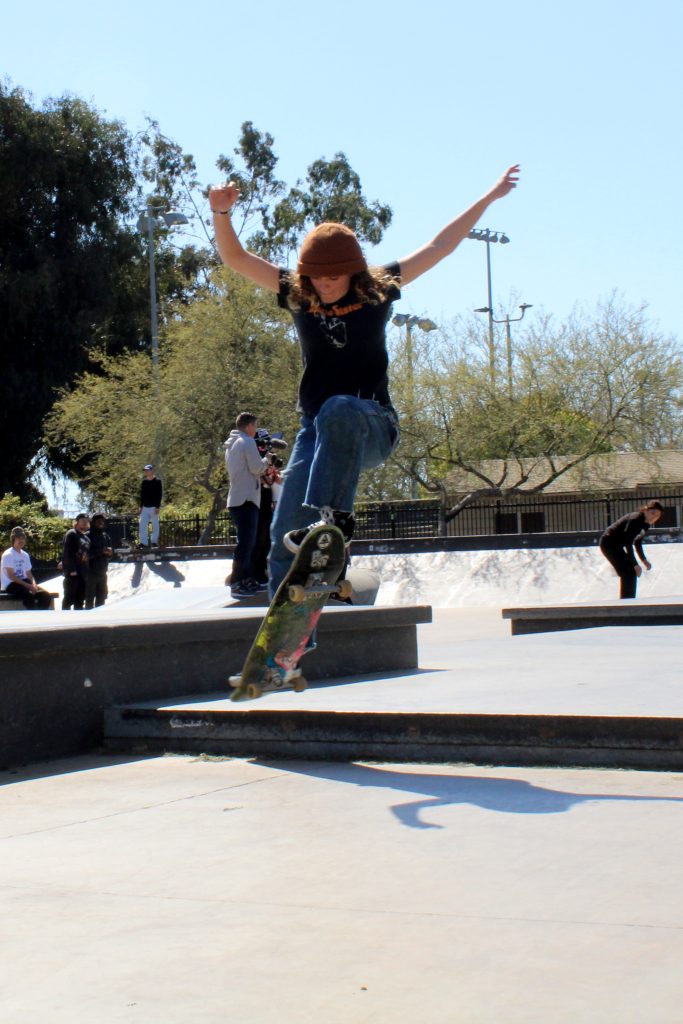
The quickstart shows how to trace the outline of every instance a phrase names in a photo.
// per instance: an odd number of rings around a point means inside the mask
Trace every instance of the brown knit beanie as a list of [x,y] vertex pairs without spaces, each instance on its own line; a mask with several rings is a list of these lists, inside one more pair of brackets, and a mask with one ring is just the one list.
[[297,266],[297,273],[309,277],[320,277],[355,274],[367,269],[367,264],[357,238],[353,231],[344,225],[332,222],[325,222],[312,229],[303,241]]

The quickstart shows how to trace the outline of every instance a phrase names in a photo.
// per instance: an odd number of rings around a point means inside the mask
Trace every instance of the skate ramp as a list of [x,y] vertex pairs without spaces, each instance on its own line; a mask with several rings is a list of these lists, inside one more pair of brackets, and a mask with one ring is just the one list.
[[[507,607],[517,605],[587,603],[618,598],[618,579],[597,546],[578,548],[520,549],[353,556],[352,570],[361,579],[371,581],[376,573],[380,581],[375,603],[379,606],[402,606],[427,603],[442,608]],[[231,560],[216,559],[167,563],[118,564],[110,566],[108,609],[123,601],[128,608],[221,608],[231,603],[225,580],[231,569]],[[672,542],[646,545],[653,570],[641,576],[637,597],[647,599],[683,595],[683,544]],[[47,589],[61,592],[61,576],[43,583]]]
[[[528,605],[602,601],[618,598],[619,579],[596,547],[582,548],[518,549],[363,556],[353,560],[354,564],[380,573],[381,584],[377,599],[377,605],[400,605],[426,602],[437,608],[497,607],[521,604]],[[683,545],[676,543],[648,544],[648,554],[654,569],[639,579],[638,597],[649,599],[683,594]]]

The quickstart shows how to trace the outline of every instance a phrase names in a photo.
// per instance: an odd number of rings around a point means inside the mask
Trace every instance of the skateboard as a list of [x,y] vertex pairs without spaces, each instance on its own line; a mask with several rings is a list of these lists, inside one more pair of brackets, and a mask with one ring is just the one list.
[[230,700],[237,701],[255,699],[268,692],[290,689],[300,692],[306,688],[307,682],[297,667],[328,599],[334,594],[347,599],[352,589],[346,580],[339,580],[345,566],[345,543],[343,533],[335,526],[320,525],[311,530],[302,543],[287,574],[274,597],[258,631],[240,674],[230,677],[229,682],[233,690]]

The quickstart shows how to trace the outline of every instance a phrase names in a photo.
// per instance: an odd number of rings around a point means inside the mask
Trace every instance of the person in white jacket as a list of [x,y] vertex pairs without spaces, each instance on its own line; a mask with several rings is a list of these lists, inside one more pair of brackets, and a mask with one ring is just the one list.
[[257,417],[248,412],[243,412],[236,419],[235,426],[225,443],[225,460],[230,483],[227,504],[229,512],[236,526],[237,542],[234,553],[230,583],[232,596],[237,598],[249,596],[268,587],[256,583],[252,570],[252,558],[256,541],[261,495],[261,479],[269,464],[267,459],[260,457],[256,443]]

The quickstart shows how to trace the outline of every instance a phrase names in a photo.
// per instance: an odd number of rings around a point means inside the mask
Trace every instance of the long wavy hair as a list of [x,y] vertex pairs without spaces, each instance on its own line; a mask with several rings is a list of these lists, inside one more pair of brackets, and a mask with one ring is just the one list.
[[[377,305],[385,301],[392,288],[400,285],[400,281],[383,267],[371,267],[351,276],[349,292],[360,302]],[[321,305],[321,300],[313,285],[311,278],[291,271],[289,277],[288,307],[293,310],[299,310],[305,306],[314,308]]]

